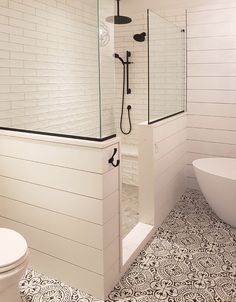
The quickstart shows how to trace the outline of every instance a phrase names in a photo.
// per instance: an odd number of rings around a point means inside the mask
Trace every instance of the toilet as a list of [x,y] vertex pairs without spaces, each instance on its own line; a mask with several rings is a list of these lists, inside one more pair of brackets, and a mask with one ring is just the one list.
[[0,302],[23,302],[20,296],[19,285],[20,280],[23,276],[26,271],[29,260],[29,255],[27,243],[25,239],[18,233],[12,230],[4,228],[0,228]]

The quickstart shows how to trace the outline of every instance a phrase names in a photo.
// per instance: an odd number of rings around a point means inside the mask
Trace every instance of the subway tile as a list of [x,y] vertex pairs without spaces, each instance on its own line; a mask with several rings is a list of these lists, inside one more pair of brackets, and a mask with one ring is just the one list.
[[35,8],[31,7],[30,6],[19,3],[18,3],[14,1],[9,0],[9,8],[15,10],[19,11],[24,13],[35,14]]
[[12,18],[9,19],[9,24],[16,27],[25,29],[34,30],[36,29],[36,25],[34,23],[25,21],[23,20]]
[[9,3],[9,1],[7,0],[1,0],[0,2],[0,6],[2,10],[2,7],[8,7]]
[[15,27],[8,25],[0,24],[0,31],[1,33],[10,34],[21,35],[23,34],[23,30],[24,29]]

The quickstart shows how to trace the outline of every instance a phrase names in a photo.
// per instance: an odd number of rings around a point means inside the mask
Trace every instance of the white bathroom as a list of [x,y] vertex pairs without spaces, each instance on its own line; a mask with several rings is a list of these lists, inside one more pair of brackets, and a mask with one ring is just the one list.
[[35,0],[0,0],[0,302],[185,302],[236,302],[236,40],[236,1],[218,0]]

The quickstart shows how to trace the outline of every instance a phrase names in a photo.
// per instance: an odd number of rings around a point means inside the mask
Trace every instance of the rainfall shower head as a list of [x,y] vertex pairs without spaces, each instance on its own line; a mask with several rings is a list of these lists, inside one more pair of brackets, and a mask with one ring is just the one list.
[[117,15],[115,16],[110,16],[106,18],[106,21],[110,23],[119,24],[127,24],[133,21],[132,20],[130,17],[126,16],[121,16],[120,13],[120,9],[119,4],[120,0],[116,0],[117,2]]
[[143,32],[139,34],[135,34],[133,37],[135,41],[140,42],[144,42],[145,41],[146,33],[147,32]]

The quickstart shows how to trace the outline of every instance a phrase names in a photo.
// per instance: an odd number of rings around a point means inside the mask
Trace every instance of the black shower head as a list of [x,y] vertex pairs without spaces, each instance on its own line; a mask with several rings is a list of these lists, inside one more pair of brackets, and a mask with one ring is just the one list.
[[110,23],[119,24],[127,24],[133,21],[132,20],[130,17],[125,16],[121,16],[120,14],[119,1],[121,0],[116,0],[117,2],[117,15],[115,16],[110,16],[106,18],[106,21]]
[[135,34],[133,37],[135,41],[140,42],[144,42],[145,41],[146,33],[147,32],[143,32],[139,34]]
[[127,24],[132,22],[132,19],[130,17],[117,15],[118,16],[110,16],[106,18],[106,21],[110,23],[119,24]]

